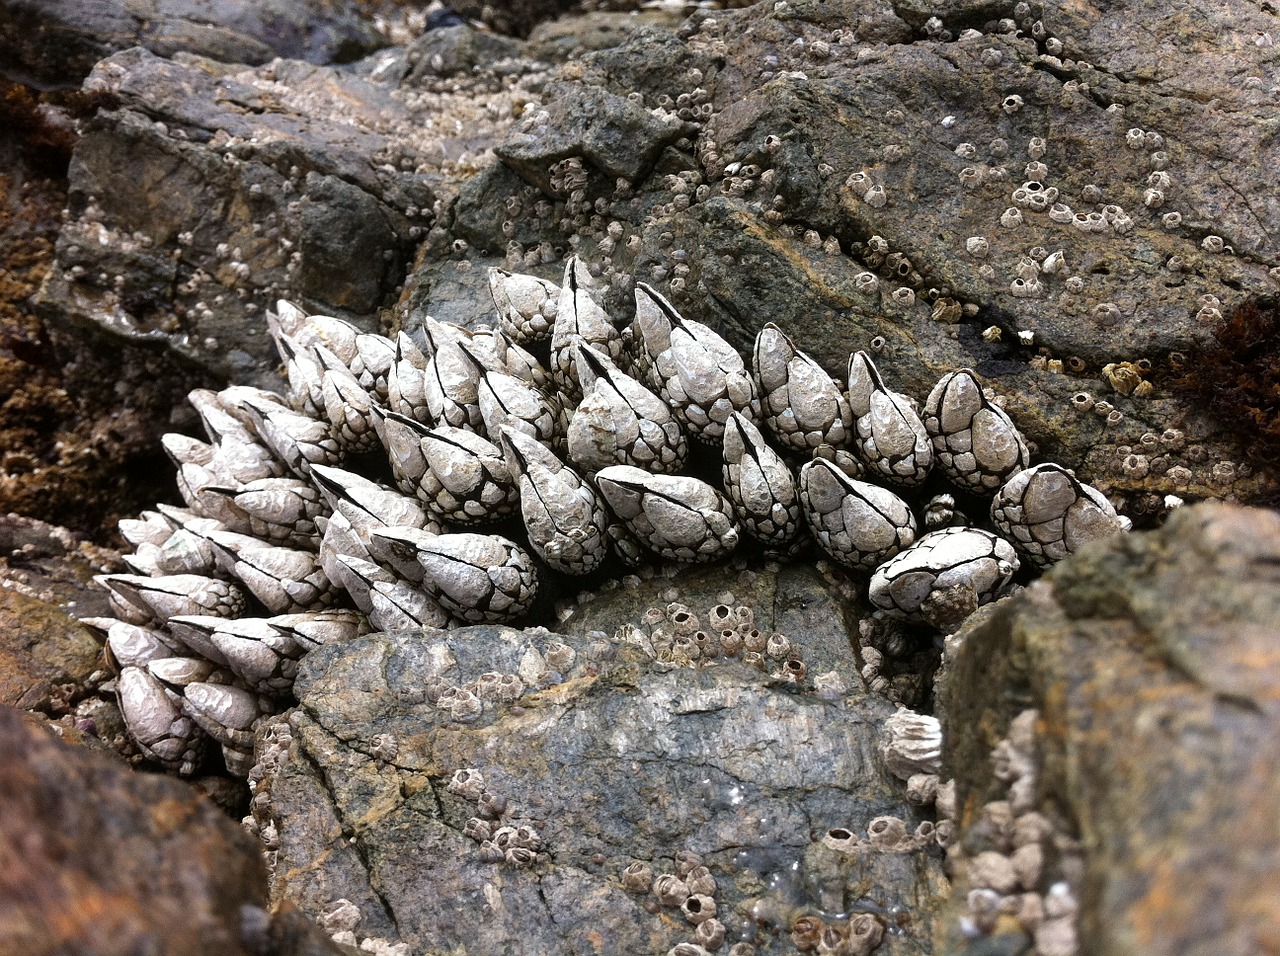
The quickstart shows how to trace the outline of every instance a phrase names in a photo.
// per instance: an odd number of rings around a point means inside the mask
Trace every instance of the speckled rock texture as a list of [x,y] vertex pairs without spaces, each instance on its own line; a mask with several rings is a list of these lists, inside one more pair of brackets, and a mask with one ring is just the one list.
[[89,584],[90,575],[109,565],[113,555],[87,545],[65,530],[13,514],[0,516],[0,704],[52,714],[65,713],[83,693],[91,675],[102,666],[100,641],[72,616],[109,613],[105,595]]
[[1249,954],[1272,951],[1278,945],[1280,845],[1274,810],[1280,797],[1280,660],[1280,581],[1280,517],[1270,511],[1207,503],[1180,510],[1157,532],[1117,536],[1089,546],[1012,599],[982,610],[950,641],[946,690],[946,766],[958,779],[962,824],[972,824],[978,806],[1003,787],[991,776],[988,755],[1016,712],[1028,706],[1039,708],[1040,796],[1047,814],[1078,835],[1085,851],[1085,870],[1079,891],[1081,951],[1093,954]]
[[[677,873],[677,853],[697,853],[715,881],[714,908],[729,941],[754,940],[760,953],[790,952],[790,924],[801,914],[879,913],[896,929],[882,953],[928,952],[932,912],[944,884],[936,845],[899,852],[840,852],[820,842],[827,829],[842,827],[864,836],[871,818],[894,813],[914,829],[917,818],[876,751],[880,725],[894,708],[862,687],[843,626],[833,615],[830,588],[813,575],[784,584],[767,571],[733,589],[735,602],[755,607],[759,627],[787,632],[804,658],[812,647],[845,686],[819,695],[810,679],[792,684],[727,656],[697,667],[657,663],[617,631],[628,616],[610,612],[611,630],[598,633],[589,606],[584,621],[565,620],[563,634],[496,627],[374,635],[308,655],[298,685],[299,709],[265,731],[254,825],[272,834],[275,899],[289,898],[311,913],[346,898],[362,913],[357,934],[404,941],[413,952],[494,953],[656,953],[693,938],[694,927],[677,907],[661,905],[650,886],[660,875]],[[455,721],[435,699],[486,671],[520,675],[528,690],[513,703],[490,702],[473,721]],[[487,828],[531,826],[541,842],[526,865],[489,861],[471,832],[488,812]],[[680,577],[663,584],[693,609],[714,604],[723,581],[689,582]],[[624,889],[624,870],[642,862],[653,870],[642,888]],[[460,770],[478,770],[484,782],[473,791],[450,782]],[[481,791],[506,802],[499,819],[478,799]],[[619,611],[610,593],[594,602]],[[841,661],[833,655],[841,634],[845,645]]]
[[45,84],[77,84],[99,59],[137,45],[164,57],[183,51],[230,63],[261,64],[277,56],[319,63],[347,62],[377,48],[384,42],[352,0],[214,0],[208,3],[197,0],[101,0],[87,4],[79,0],[6,0],[0,6],[0,57],[9,69]]
[[[1060,461],[1115,498],[1139,524],[1160,518],[1165,494],[1259,500],[1279,487],[1268,461],[1254,459],[1180,383],[1234,305],[1277,290],[1280,220],[1268,183],[1276,69],[1268,15],[1242,3],[1165,22],[1160,7],[1124,9],[1105,30],[1068,4],[954,4],[934,12],[857,0],[787,2],[697,14],[667,29],[648,17],[608,29],[556,70],[542,58],[570,56],[564,23],[525,42],[447,24],[344,69],[279,62],[239,69],[184,55],[168,61],[134,50],[101,62],[86,84],[118,100],[86,124],[71,171],[69,215],[40,302],[53,336],[73,358],[74,388],[93,389],[105,376],[84,352],[110,356],[127,381],[158,377],[156,369],[263,382],[275,368],[260,316],[279,295],[371,325],[417,329],[425,315],[466,324],[492,320],[485,267],[497,264],[556,277],[573,250],[598,274],[614,321],[629,322],[634,280],[652,282],[690,317],[719,329],[743,350],[771,320],[838,377],[850,350],[874,347],[889,385],[921,399],[942,373],[969,365],[997,392],[1043,458]],[[1146,22],[1159,22],[1170,51],[1147,41]],[[98,347],[74,350],[91,330]]]
[[[1280,219],[1267,184],[1270,142],[1259,132],[1274,112],[1275,56],[1267,42],[1270,16],[1242,6],[1224,34],[1217,9],[1164,26],[1182,55],[1165,64],[1140,25],[1163,14],[1130,8],[1107,29],[1093,29],[1072,6],[963,4],[929,12],[867,3],[799,1],[696,15],[677,31],[646,30],[564,67],[581,99],[592,86],[697,124],[698,134],[674,141],[642,181],[619,185],[616,169],[590,157],[586,142],[597,115],[570,113],[557,138],[580,143],[581,170],[533,172],[513,155],[561,101],[528,112],[497,152],[505,163],[482,172],[453,206],[452,232],[468,243],[467,266],[494,254],[535,269],[548,251],[573,248],[600,272],[617,320],[629,318],[631,277],[657,283],[689,317],[709,323],[745,350],[765,321],[773,321],[838,376],[850,351],[884,341],[877,359],[891,386],[921,398],[942,373],[968,365],[1006,399],[1008,409],[1045,456],[1068,464],[1122,500],[1138,520],[1159,514],[1163,494],[1256,497],[1275,487],[1274,476],[1218,428],[1176,384],[1208,344],[1219,316],[1250,297],[1275,294]],[[432,258],[409,280],[407,325],[439,300],[417,288],[435,282],[457,298],[457,265]],[[1105,368],[1127,362],[1142,370],[1138,379]]]
[[91,953],[103,956],[144,952],[203,954],[336,954],[342,951],[292,909],[272,920],[265,910],[267,895],[260,855],[245,834],[216,807],[179,780],[132,773],[110,758],[60,743],[33,717],[0,705],[0,820],[0,951],[15,953]]

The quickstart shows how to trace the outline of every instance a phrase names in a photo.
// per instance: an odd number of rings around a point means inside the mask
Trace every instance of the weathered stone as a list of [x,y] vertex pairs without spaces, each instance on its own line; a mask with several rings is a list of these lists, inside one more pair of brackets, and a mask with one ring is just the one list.
[[[1266,23],[1241,10],[1257,40],[1237,50],[1251,83],[1234,87],[1193,52],[1219,43],[1207,15],[1177,40],[1176,66],[1162,73],[1150,46],[1127,28],[1149,15],[1085,32],[1068,7],[1026,17],[1012,33],[991,4],[958,4],[939,10],[941,28],[921,8],[799,1],[694,17],[675,34],[650,28],[565,68],[573,89],[549,86],[543,108],[554,118],[590,96],[622,96],[699,126],[688,150],[673,141],[630,193],[616,191],[613,172],[589,175],[580,199],[552,189],[546,166],[571,149],[554,138],[533,163],[517,133],[497,152],[540,192],[523,196],[521,215],[491,205],[513,195],[508,173],[486,170],[455,207],[454,226],[473,248],[530,270],[572,248],[601,275],[605,304],[620,325],[630,317],[630,276],[657,283],[685,315],[714,326],[745,351],[764,322],[773,321],[837,377],[850,351],[884,340],[879,360],[891,386],[920,398],[947,371],[970,366],[1006,401],[1008,410],[1044,457],[1080,469],[1082,478],[1127,501],[1137,517],[1159,516],[1163,495],[1258,497],[1276,484],[1270,468],[1235,468],[1242,452],[1175,382],[1179,363],[1210,343],[1211,313],[1274,291],[1276,212],[1260,179],[1271,165],[1258,130],[1275,108],[1260,91],[1270,73]],[[1180,430],[1180,444],[1150,457],[1146,470],[1124,464],[1141,435]],[[1125,393],[1107,382],[1104,365],[1149,362],[1146,387]],[[1251,184],[1234,193],[1213,158],[1227,141]],[[1059,194],[1038,211],[1013,194],[1031,180]],[[1096,68],[1110,51],[1146,66],[1109,73]],[[1237,104],[1228,121],[1205,109],[1206,102]],[[609,221],[622,226],[622,240],[602,242]],[[1146,194],[1168,175],[1164,204]],[[1020,226],[1000,225],[1009,207],[1019,208]],[[419,271],[426,283],[441,266],[427,261]],[[876,185],[884,189],[884,203],[867,198]],[[549,211],[527,215],[540,198]]]
[[240,828],[187,785],[171,778],[132,773],[110,758],[58,743],[32,719],[9,707],[0,707],[0,815],[5,823],[0,852],[0,946],[6,952],[83,952],[121,954],[156,950],[197,954],[335,954],[342,951],[295,914],[272,927],[260,854]]
[[90,674],[102,667],[101,644],[88,628],[69,615],[89,616],[110,613],[104,593],[90,585],[89,577],[114,559],[114,554],[85,544],[66,530],[15,515],[4,515],[0,517],[0,703],[51,714],[64,714],[84,693]]
[[6,0],[0,7],[0,57],[14,70],[46,84],[77,84],[99,59],[137,45],[163,57],[185,51],[229,63],[261,64],[276,56],[322,63],[351,61],[385,43],[350,0],[256,0],[252,2],[172,3],[161,0],[103,0],[93,3],[64,0]]
[[[926,952],[934,897],[942,887],[935,848],[883,854],[864,847],[840,853],[819,842],[829,828],[862,833],[876,816],[915,817],[876,754],[880,724],[893,710],[885,700],[863,694],[845,641],[846,691],[817,697],[808,682],[780,683],[735,658],[723,657],[696,667],[658,664],[640,645],[615,637],[477,627],[368,636],[344,646],[325,645],[305,658],[297,690],[301,706],[288,720],[290,745],[273,756],[254,805],[257,827],[278,835],[273,894],[315,913],[342,897],[362,913],[359,933],[407,942],[411,950],[583,952],[658,952],[692,937],[683,918],[663,919],[657,900],[624,892],[620,874],[630,863],[645,860],[656,873],[674,873],[677,851],[698,853],[716,881],[716,914],[734,939],[755,939],[760,953],[777,953],[795,916],[900,907],[909,930],[896,939],[895,953]],[[528,867],[484,861],[482,848],[463,834],[468,818],[491,815],[495,797],[505,803],[489,827],[532,825],[541,841]],[[456,721],[445,708],[451,686],[468,685],[486,671],[520,675],[527,691],[512,703],[489,703],[472,719]],[[790,612],[778,582],[740,598],[776,595],[777,604],[758,609],[762,623],[790,628],[802,655],[809,637],[798,624],[824,615],[822,602]],[[456,771],[479,770],[484,784],[475,793],[449,784]],[[617,627],[632,612],[603,613]],[[699,593],[676,579],[682,598]],[[610,594],[588,606],[609,606]]]
[[478,31],[467,25],[461,24],[427,31],[405,49],[405,58],[410,67],[406,78],[411,82],[423,76],[447,76],[489,67],[496,61],[517,56],[521,46],[511,39],[483,31]]
[[1280,590],[1274,570],[1280,558],[1280,520],[1274,512],[1208,504],[1179,509],[1159,531],[1115,536],[1088,546],[1012,599],[982,610],[949,642],[944,775],[956,775],[964,824],[972,824],[974,809],[1005,786],[991,777],[988,755],[1018,709],[1038,707],[1039,793],[1077,833],[1085,852],[1079,935],[1091,954],[1255,953],[1272,945],[1280,912],[1272,889],[1280,875],[1280,839],[1274,811],[1280,797],[1280,734]]
[[610,179],[622,178],[634,183],[649,173],[664,148],[675,140],[693,131],[680,120],[658,118],[625,97],[612,94],[598,87],[571,82],[551,85],[545,114],[534,110],[507,137],[496,151],[505,163],[530,182],[547,191],[551,189],[548,166],[573,156],[581,157]]

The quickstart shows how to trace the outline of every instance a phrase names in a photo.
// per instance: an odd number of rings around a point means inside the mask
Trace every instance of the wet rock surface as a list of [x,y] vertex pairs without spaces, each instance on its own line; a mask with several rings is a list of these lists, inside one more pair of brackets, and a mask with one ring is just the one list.
[[278,56],[318,63],[346,62],[379,47],[383,41],[354,3],[339,0],[224,2],[203,3],[156,0],[126,3],[121,0],[85,4],[71,0],[7,0],[0,8],[0,53],[9,71],[48,85],[78,83],[101,58],[137,45],[164,57],[185,51],[229,63],[259,64]]
[[[910,832],[920,820],[877,754],[881,726],[894,707],[862,687],[846,634],[843,661],[827,661],[840,681],[787,680],[774,658],[752,667],[740,654],[690,663],[656,661],[640,635],[644,617],[613,614],[613,631],[560,634],[495,627],[373,635],[309,654],[298,685],[299,709],[259,734],[267,743],[254,804],[255,828],[271,833],[275,898],[290,898],[312,913],[345,898],[360,910],[358,934],[407,943],[414,952],[659,952],[694,938],[697,913],[655,896],[655,880],[680,871],[681,854],[696,854],[712,879],[703,893],[729,941],[754,941],[758,952],[789,952],[791,923],[806,913],[845,926],[851,914],[873,913],[895,929],[888,952],[926,952],[941,878],[939,849],[927,838],[888,852],[866,843],[867,824],[883,814],[902,816]],[[764,596],[760,624],[791,631],[791,651],[805,658],[811,644],[833,653],[842,624],[814,625],[811,606],[770,608],[768,596],[786,587],[766,571],[733,594],[747,608]],[[459,716],[456,691],[487,673],[519,676],[525,693]],[[834,849],[820,840],[833,827],[864,835],[861,846]],[[537,838],[502,850],[502,827],[531,827]],[[707,593],[677,580],[665,584],[693,603]]]
[[1280,756],[1276,746],[1276,639],[1280,621],[1280,592],[1275,573],[1280,522],[1272,511],[1208,504],[1178,511],[1159,532],[1114,537],[1085,549],[1019,595],[979,612],[950,643],[945,696],[948,747],[944,770],[956,774],[961,823],[979,832],[978,807],[1005,786],[992,775],[988,754],[1022,707],[1038,707],[1039,800],[1045,813],[1074,830],[1086,854],[1079,885],[1081,945],[1090,953],[1256,953],[1274,946],[1277,915],[1273,887],[1280,866],[1273,818]]
[[0,892],[6,903],[0,911],[0,947],[9,952],[56,952],[131,953],[156,948],[183,953],[340,953],[315,927],[299,923],[296,913],[273,921],[264,910],[267,901],[261,859],[252,842],[224,814],[185,784],[168,778],[132,773],[111,758],[60,743],[33,718],[6,706],[0,708],[0,759],[6,769],[0,780],[0,812],[6,824],[0,837]]

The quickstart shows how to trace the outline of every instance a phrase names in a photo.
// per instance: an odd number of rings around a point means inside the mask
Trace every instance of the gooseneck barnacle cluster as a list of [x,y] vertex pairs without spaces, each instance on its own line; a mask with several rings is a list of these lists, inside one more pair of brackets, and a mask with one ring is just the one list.
[[[772,323],[762,328],[749,363],[714,330],[682,316],[659,292],[637,283],[635,322],[621,331],[598,304],[587,271],[572,258],[562,284],[494,269],[490,282],[499,325],[472,331],[427,319],[418,338],[402,332],[395,341],[282,302],[268,320],[289,380],[287,395],[239,386],[190,394],[209,439],[165,436],[186,508],[163,506],[120,524],[132,573],[102,575],[117,618],[93,620],[106,631],[126,723],[140,751],[171,769],[192,773],[210,742],[221,747],[229,770],[244,774],[251,763],[254,724],[287,700],[300,658],[312,647],[374,629],[518,621],[529,613],[547,576],[593,575],[614,559],[631,566],[658,558],[681,563],[719,560],[749,538],[769,555],[794,555],[813,541],[835,562],[870,576],[869,600],[886,614],[948,629],[1007,588],[1022,560],[1041,568],[1125,524],[1104,497],[1056,464],[1035,465],[1015,425],[968,369],[945,374],[922,406],[891,390],[866,351],[851,355],[846,383],[837,382]],[[993,496],[987,527],[965,527],[948,494],[920,504],[924,535],[911,502],[935,467],[967,495]],[[688,465],[701,454],[719,462],[695,476]]]

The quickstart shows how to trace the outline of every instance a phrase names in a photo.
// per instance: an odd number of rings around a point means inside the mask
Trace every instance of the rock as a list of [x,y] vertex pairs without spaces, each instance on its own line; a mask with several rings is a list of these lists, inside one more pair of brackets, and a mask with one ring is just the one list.
[[525,36],[537,25],[565,12],[575,5],[571,0],[516,0],[498,5],[478,0],[455,0],[448,7],[462,17],[482,21],[488,26],[502,33]]
[[[876,754],[880,726],[893,707],[862,690],[845,637],[843,687],[815,693],[812,676],[792,683],[726,655],[699,668],[655,663],[635,628],[578,634],[484,626],[367,636],[342,646],[326,645],[307,655],[297,687],[300,708],[260,733],[255,825],[275,849],[273,899],[290,899],[312,914],[346,899],[359,913],[358,934],[406,943],[411,951],[659,952],[694,937],[692,924],[649,892],[657,876],[678,873],[677,853],[697,853],[715,881],[711,904],[731,939],[755,940],[760,953],[779,952],[794,919],[805,913],[897,912],[905,930],[893,952],[926,952],[934,898],[943,888],[936,851],[910,844],[895,852],[873,851],[864,839],[871,819],[887,815],[916,819]],[[796,587],[763,575],[758,589],[739,587],[741,601],[777,594],[780,604],[759,608],[760,623],[790,628],[798,655],[809,653],[809,636],[799,624],[823,617],[822,603],[787,612],[781,594]],[[485,673],[518,675],[526,691],[512,702],[489,701],[460,711],[464,683],[484,695]],[[581,624],[641,622],[632,598],[620,590],[596,598]],[[502,826],[534,828],[524,856],[494,850]],[[827,829],[864,836],[842,851],[823,843]],[[623,871],[648,868],[642,891],[626,892]],[[692,596],[698,587],[678,578],[665,584]]]
[[561,160],[576,156],[590,163],[600,174],[632,183],[647,175],[665,147],[693,130],[677,119],[658,118],[627,98],[596,87],[570,82],[549,87],[549,108],[544,111],[528,111],[519,126],[508,135],[496,152],[509,167],[545,192],[551,192],[550,167]]
[[59,743],[14,708],[0,706],[0,816],[6,821],[0,854],[0,948],[7,952],[90,952],[104,956],[150,950],[196,954],[334,954],[342,952],[313,925],[292,916],[272,920],[264,910],[267,899],[261,856],[242,830],[187,785],[170,778],[132,773],[110,758]]
[[520,45],[507,37],[476,30],[464,23],[426,31],[405,50],[405,59],[411,66],[406,78],[413,82],[423,76],[448,76],[490,66],[497,60],[515,57],[520,52]]
[[385,43],[355,3],[348,0],[258,0],[254,2],[168,3],[158,0],[131,2],[112,0],[88,4],[70,0],[6,0],[0,7],[0,55],[14,70],[45,84],[76,85],[100,59],[137,45],[165,58],[184,51],[228,63],[261,64],[277,56],[322,64],[351,61]]
[[1280,661],[1277,657],[1280,590],[1274,570],[1280,555],[1280,517],[1271,512],[1209,503],[1179,509],[1159,531],[1115,536],[1085,548],[1017,596],[980,611],[948,644],[945,772],[956,775],[963,824],[974,827],[974,808],[1005,785],[992,777],[988,753],[1020,707],[1038,707],[1039,797],[1076,835],[1085,855],[1082,884],[1076,887],[1081,938],[1088,953],[1254,953],[1273,945],[1279,912],[1272,888],[1280,874],[1280,842],[1273,819],[1279,792]]
[[[883,343],[878,359],[891,386],[921,399],[942,373],[970,366],[998,393],[1044,459],[1061,461],[1120,502],[1141,523],[1163,515],[1163,496],[1262,498],[1276,487],[1275,469],[1245,461],[1245,451],[1178,379],[1211,342],[1214,317],[1276,289],[1276,213],[1260,180],[1233,194],[1213,158],[1224,141],[1254,177],[1271,165],[1257,118],[1271,110],[1254,83],[1235,88],[1190,52],[1219,43],[1208,15],[1175,44],[1180,51],[1167,75],[1123,23],[1095,30],[1062,5],[1010,27],[987,3],[940,8],[941,27],[921,8],[801,1],[696,15],[675,33],[651,27],[565,66],[542,103],[551,122],[535,144],[517,127],[496,151],[506,167],[484,169],[460,195],[447,229],[467,242],[472,266],[499,264],[553,277],[562,252],[576,251],[600,277],[605,304],[620,326],[630,320],[632,278],[653,282],[688,316],[714,326],[745,351],[764,322],[773,321],[839,378],[850,351]],[[665,144],[655,160],[624,169],[616,145],[589,142],[577,112],[611,97],[693,126]],[[438,308],[431,286],[457,300],[454,265],[428,255],[411,278],[403,305],[414,315]],[[1269,76],[1266,45],[1240,48],[1243,75]],[[547,167],[571,153],[583,161],[571,187]],[[1147,66],[1111,73],[1096,67],[1111,55]],[[1267,34],[1259,13],[1240,7],[1249,36]],[[1199,95],[1234,104],[1230,120],[1205,109]],[[1125,361],[1141,372],[1132,382],[1103,371]]]
[[64,529],[14,515],[0,516],[0,703],[54,715],[65,714],[87,694],[90,676],[102,667],[101,641],[70,614],[92,615],[110,613],[104,594],[91,586],[88,578],[114,559],[114,554],[84,544]]

